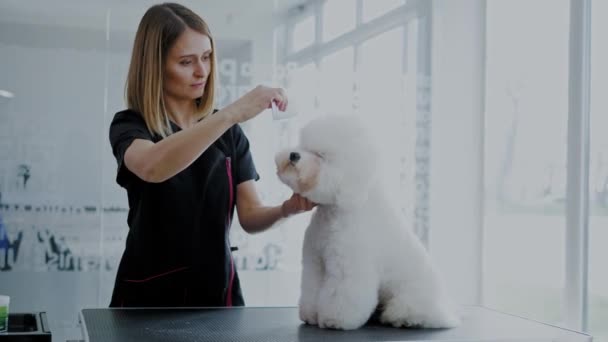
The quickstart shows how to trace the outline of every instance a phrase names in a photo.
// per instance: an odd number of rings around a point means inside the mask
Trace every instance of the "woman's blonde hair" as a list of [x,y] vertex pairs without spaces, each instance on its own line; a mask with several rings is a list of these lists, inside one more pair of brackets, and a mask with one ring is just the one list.
[[125,95],[128,108],[136,111],[142,114],[150,132],[166,137],[172,133],[169,117],[163,98],[163,72],[168,52],[180,35],[188,28],[208,36],[211,42],[211,65],[209,74],[202,97],[195,100],[197,107],[197,115],[199,119],[209,115],[213,110],[216,85],[216,59],[214,42],[208,26],[202,18],[189,9],[181,5],[173,3],[165,3],[151,6],[141,19],[135,38],[125,89]]

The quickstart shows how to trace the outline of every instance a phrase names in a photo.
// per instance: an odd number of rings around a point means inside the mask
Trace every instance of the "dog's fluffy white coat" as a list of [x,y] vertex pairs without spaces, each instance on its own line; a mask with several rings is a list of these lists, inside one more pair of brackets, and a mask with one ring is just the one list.
[[303,265],[299,306],[300,317],[304,322],[324,328],[355,329],[366,323],[377,307],[381,312],[380,321],[397,327],[416,326],[433,328],[454,327],[460,323],[447,297],[440,279],[423,245],[392,208],[376,177],[376,153],[361,122],[350,116],[326,116],[315,120],[302,129],[299,147],[278,153],[275,159],[279,178],[295,192],[318,204],[305,234],[303,250]]

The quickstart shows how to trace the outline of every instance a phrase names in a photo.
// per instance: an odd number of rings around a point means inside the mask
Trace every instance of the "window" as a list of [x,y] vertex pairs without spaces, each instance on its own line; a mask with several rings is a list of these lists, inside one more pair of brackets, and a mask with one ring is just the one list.
[[293,69],[288,78],[288,82],[286,85],[289,91],[290,101],[290,107],[294,107],[298,114],[303,113],[312,113],[316,112],[319,93],[318,94],[319,84],[319,74],[317,70],[317,66],[313,63],[309,63]]
[[589,291],[588,295],[589,305],[589,332],[599,341],[608,341],[608,277],[608,272],[606,272],[606,260],[608,260],[608,251],[605,246],[608,241],[608,138],[606,131],[608,124],[608,100],[605,95],[605,90],[608,86],[608,47],[602,35],[608,27],[602,15],[608,12],[608,4],[604,1],[592,1],[591,34],[591,73],[590,154],[589,201]]
[[322,111],[327,113],[342,114],[348,114],[353,112],[353,94],[354,74],[353,57],[354,51],[352,47],[348,47],[324,57],[321,61],[321,81],[320,104]]
[[356,18],[356,0],[331,0],[324,2],[322,12],[323,41],[329,41],[355,28]]
[[[380,23],[371,23],[357,26],[357,17],[368,18],[390,13],[406,1],[336,1],[332,0],[319,3],[315,13],[322,16],[321,25],[324,39],[314,49],[296,51],[284,57],[286,62],[300,65],[292,74],[289,84],[290,94],[295,94],[299,111],[319,115],[330,113],[358,115],[364,120],[379,145],[384,174],[382,178],[389,186],[394,205],[407,217],[425,244],[428,238],[428,227],[429,171],[428,164],[430,149],[429,76],[429,70],[419,64],[419,60],[430,60],[429,52],[426,48],[430,39],[429,21],[425,19],[430,10],[430,2],[421,1],[408,8],[409,15],[388,17]],[[312,118],[306,113],[307,117],[299,117],[285,125],[285,130],[300,126]],[[286,45],[297,38],[294,31],[287,39]],[[348,38],[331,40],[348,31]]]
[[[557,323],[561,321],[562,298],[564,289],[566,154],[568,111],[568,72],[569,0],[545,0],[532,2],[495,1],[487,3],[487,40],[485,162],[486,178],[485,183],[484,264],[485,305],[547,322]],[[542,16],[543,26],[537,23]]]
[[[374,141],[378,143],[383,174],[381,178],[385,183],[385,188],[392,191],[393,203],[398,203],[403,214],[412,214],[411,206],[415,195],[413,167],[413,162],[415,139],[415,110],[409,107],[406,111],[405,104],[409,94],[415,94],[415,88],[412,93],[405,92],[404,57],[404,30],[402,26],[371,38],[362,43],[359,49],[360,53],[360,58],[357,69],[357,112],[366,123],[372,132]],[[416,68],[415,64],[411,71],[415,75]],[[407,198],[403,198],[404,194],[408,194]]]
[[298,22],[294,25],[293,32],[293,45],[292,47],[293,51],[297,51],[307,47],[313,44],[315,40],[315,16],[307,16],[302,20]]

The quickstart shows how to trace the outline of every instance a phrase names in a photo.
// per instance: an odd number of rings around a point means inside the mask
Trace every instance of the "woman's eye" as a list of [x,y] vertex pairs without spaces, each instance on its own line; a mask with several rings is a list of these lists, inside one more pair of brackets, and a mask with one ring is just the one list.
[[183,60],[185,61],[181,61],[180,64],[183,65],[188,65],[192,62],[189,60]]
[[207,61],[208,60],[210,59],[210,55],[205,55],[207,56],[203,56],[203,60]]

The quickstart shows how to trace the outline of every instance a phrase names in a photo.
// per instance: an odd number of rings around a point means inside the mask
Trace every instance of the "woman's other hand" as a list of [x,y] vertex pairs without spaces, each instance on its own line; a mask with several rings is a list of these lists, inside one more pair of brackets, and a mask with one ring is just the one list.
[[293,193],[292,197],[282,203],[281,210],[283,217],[288,217],[295,214],[312,210],[317,204],[312,202],[298,194]]

